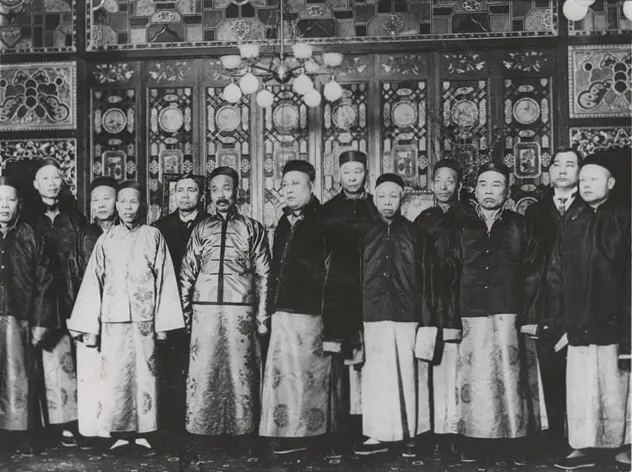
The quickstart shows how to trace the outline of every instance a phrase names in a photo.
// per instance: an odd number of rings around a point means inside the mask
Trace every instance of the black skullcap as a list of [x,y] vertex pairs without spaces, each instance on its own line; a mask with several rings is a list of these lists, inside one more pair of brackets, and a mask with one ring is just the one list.
[[381,175],[377,178],[376,184],[376,188],[383,183],[388,182],[392,182],[398,185],[404,189],[404,183],[403,179],[399,176],[393,173],[385,173]]
[[287,173],[292,171],[296,171],[301,172],[309,176],[311,181],[315,181],[315,169],[312,164],[304,160],[290,160],[284,165],[283,170],[283,176]]
[[127,180],[122,182],[121,182],[118,187],[118,192],[125,189],[130,188],[134,189],[138,191],[142,197],[143,194],[143,190],[141,184],[134,180]]
[[[219,175],[224,175],[229,177],[233,180],[235,187],[239,185],[239,176],[237,172],[233,168],[226,166],[221,166],[216,168],[211,172],[208,183],[215,177]],[[183,177],[179,180],[186,178],[191,178],[195,180],[194,176],[190,175],[189,177]]]
[[11,177],[5,175],[1,175],[3,176],[0,176],[0,186],[9,186],[15,188],[18,194],[20,193],[20,186],[19,182],[15,179]]
[[458,175],[460,178],[462,172],[461,168],[457,162],[455,160],[451,159],[440,159],[442,160],[437,161],[435,165],[434,166],[433,171],[435,174],[437,170],[441,168],[449,168],[455,171]]
[[367,157],[365,153],[360,151],[354,150],[349,150],[342,152],[339,156],[339,165],[341,166],[348,162],[359,162],[366,166],[367,161]]
[[600,166],[606,169],[614,176],[616,172],[618,160],[630,159],[630,150],[626,150],[621,148],[609,149],[597,151],[585,158],[581,163],[581,167],[592,164]]
[[92,181],[90,187],[90,193],[96,188],[101,186],[105,186],[110,187],[117,190],[119,185],[117,180],[111,176],[99,176]]
[[60,163],[55,159],[50,157],[45,158],[40,158],[36,159],[33,163],[33,177],[35,177],[38,171],[44,167],[51,165],[55,167],[61,171]]
[[493,171],[505,176],[507,184],[509,184],[509,180],[510,172],[509,168],[503,164],[498,163],[491,161],[481,165],[478,170],[477,174],[477,178],[482,174],[489,171]]

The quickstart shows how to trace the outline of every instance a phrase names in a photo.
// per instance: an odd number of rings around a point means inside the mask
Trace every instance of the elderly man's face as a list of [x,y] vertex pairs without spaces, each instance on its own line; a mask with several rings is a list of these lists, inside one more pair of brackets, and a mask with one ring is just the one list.
[[554,187],[562,189],[571,189],[577,186],[579,178],[579,168],[578,157],[576,153],[571,151],[557,153],[549,169],[551,183]]
[[213,203],[218,211],[222,213],[226,213],[236,205],[236,189],[234,179],[228,176],[219,174],[215,176],[210,183],[210,194],[212,203]]
[[124,188],[118,192],[116,207],[117,207],[119,217],[122,222],[129,224],[134,223],[138,220],[140,215],[141,197],[140,192],[133,188]]
[[42,198],[49,198],[54,199],[58,197],[62,187],[63,178],[60,170],[53,165],[46,165],[37,171],[34,181],[34,186]]
[[456,194],[458,186],[458,173],[453,169],[446,167],[441,167],[435,172],[433,180],[433,190],[436,200],[441,203],[450,203],[456,199]]
[[3,185],[0,188],[0,223],[7,224],[14,220],[17,215],[19,207],[19,199],[17,191],[13,186]]
[[379,213],[384,218],[388,220],[392,219],[400,208],[403,191],[399,185],[393,182],[385,182],[376,187],[376,192],[375,203]]
[[313,183],[308,175],[299,171],[290,171],[285,173],[282,180],[282,191],[286,205],[289,209],[294,211],[299,210],[305,206],[310,202],[313,188]]
[[188,178],[177,181],[176,186],[176,204],[179,210],[181,210],[185,212],[194,210],[198,205],[200,198],[200,189],[197,182],[191,178]]
[[113,219],[115,214],[115,207],[117,194],[116,189],[109,186],[102,185],[93,189],[91,193],[91,202],[92,216],[101,221],[108,221]]
[[366,172],[365,164],[353,161],[344,163],[340,168],[340,180],[344,191],[349,194],[357,194],[362,192],[364,188]]
[[581,197],[591,206],[595,206],[605,201],[615,184],[615,180],[608,170],[598,165],[589,164],[582,167],[579,176],[579,189]]
[[507,181],[504,175],[495,171],[485,171],[478,177],[475,194],[478,202],[484,210],[493,210],[501,208],[505,202],[508,196],[507,187]]

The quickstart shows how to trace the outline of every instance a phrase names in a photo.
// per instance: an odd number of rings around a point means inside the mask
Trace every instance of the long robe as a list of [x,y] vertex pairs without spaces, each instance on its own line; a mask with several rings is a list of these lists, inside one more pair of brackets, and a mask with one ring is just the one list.
[[174,270],[165,242],[157,229],[144,225],[129,228],[124,225],[117,225],[101,236],[97,242],[87,267],[68,326],[69,330],[100,336],[100,361],[97,411],[98,431],[117,432],[150,432],[158,429],[158,378],[154,334],[184,328],[184,322]]

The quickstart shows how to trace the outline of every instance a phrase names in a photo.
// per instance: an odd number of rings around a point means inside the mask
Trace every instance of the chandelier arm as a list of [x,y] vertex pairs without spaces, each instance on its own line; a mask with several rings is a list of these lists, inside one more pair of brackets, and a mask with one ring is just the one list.
[[274,79],[274,77],[273,75],[269,75],[264,78],[261,79],[264,84],[268,82],[269,82]]
[[260,66],[256,64],[253,64],[249,67],[256,69],[264,71],[272,74],[274,71],[273,69],[262,66]]
[[289,75],[295,71],[300,69],[304,67],[303,65],[299,65],[297,66],[292,68],[287,71]]

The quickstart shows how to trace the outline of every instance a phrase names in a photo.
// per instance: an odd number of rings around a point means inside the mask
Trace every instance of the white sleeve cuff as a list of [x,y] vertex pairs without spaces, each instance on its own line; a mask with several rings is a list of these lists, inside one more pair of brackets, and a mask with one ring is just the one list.
[[452,328],[444,328],[442,331],[443,338],[444,342],[457,342],[461,340],[462,338],[462,332],[460,329]]
[[324,352],[337,353],[341,353],[342,351],[342,344],[341,342],[331,341],[323,341],[323,350]]
[[438,332],[438,328],[434,327],[419,327],[417,330],[415,342],[415,357],[422,360],[430,362],[434,357],[434,351]]

